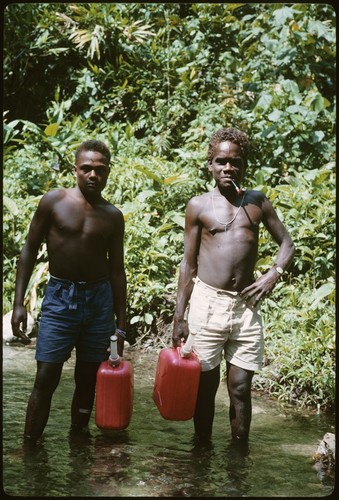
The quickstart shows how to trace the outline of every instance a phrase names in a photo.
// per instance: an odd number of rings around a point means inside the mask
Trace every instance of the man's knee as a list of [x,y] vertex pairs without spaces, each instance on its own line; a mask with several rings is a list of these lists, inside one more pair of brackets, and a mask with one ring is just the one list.
[[239,367],[233,365],[229,365],[227,372],[227,379],[228,389],[231,396],[239,400],[244,400],[250,397],[251,391],[251,385],[254,371],[245,370]]
[[244,401],[248,399],[250,397],[251,393],[251,385],[246,382],[239,382],[228,387],[230,388],[229,389],[230,395],[233,399],[235,399],[239,401]]
[[37,372],[34,384],[34,388],[37,392],[45,394],[50,394],[54,392],[59,383],[61,375],[62,368],[62,364],[39,363]]

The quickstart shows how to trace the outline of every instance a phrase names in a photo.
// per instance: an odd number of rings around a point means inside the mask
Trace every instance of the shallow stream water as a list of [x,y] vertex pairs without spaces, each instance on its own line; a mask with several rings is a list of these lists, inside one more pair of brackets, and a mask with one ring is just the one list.
[[88,436],[69,437],[70,415],[70,403],[73,391],[73,358],[65,364],[60,384],[54,395],[50,416],[41,442],[34,450],[23,451],[22,438],[26,407],[35,376],[34,348],[7,346],[3,346],[3,489],[7,495],[15,497],[259,497],[321,497],[330,495],[334,488],[333,482],[321,476],[314,468],[312,457],[325,433],[334,432],[334,417],[284,406],[259,394],[253,393],[253,414],[248,451],[232,447],[228,419],[228,398],[225,382],[221,383],[217,394],[216,411],[211,447],[200,447],[194,444],[192,420],[182,422],[163,420],[152,399],[152,395],[158,352],[127,350],[124,357],[134,365],[134,409],[129,427],[123,431],[102,431],[95,426],[94,411],[91,417]]

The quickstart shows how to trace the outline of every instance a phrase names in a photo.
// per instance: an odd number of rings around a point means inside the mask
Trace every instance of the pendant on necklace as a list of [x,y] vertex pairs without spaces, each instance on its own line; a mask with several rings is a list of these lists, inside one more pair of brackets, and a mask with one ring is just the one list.
[[213,191],[212,192],[212,205],[215,219],[216,219],[218,223],[224,226],[224,230],[225,232],[228,231],[229,228],[236,218],[241,208],[242,208],[245,197],[246,191],[244,192],[242,197],[241,202],[234,215],[232,219],[225,223],[221,221],[217,218],[214,204],[214,200]]

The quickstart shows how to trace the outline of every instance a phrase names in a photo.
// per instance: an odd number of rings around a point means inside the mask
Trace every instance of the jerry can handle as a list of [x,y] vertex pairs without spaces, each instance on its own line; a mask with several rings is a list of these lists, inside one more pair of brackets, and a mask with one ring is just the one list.
[[185,343],[182,343],[180,350],[180,356],[186,358],[184,357],[189,357],[192,351],[194,339],[194,336],[190,333],[187,338]]
[[110,338],[110,350],[111,348],[109,359],[109,363],[113,366],[118,366],[120,363],[120,358],[117,352],[117,337],[116,335],[112,335]]

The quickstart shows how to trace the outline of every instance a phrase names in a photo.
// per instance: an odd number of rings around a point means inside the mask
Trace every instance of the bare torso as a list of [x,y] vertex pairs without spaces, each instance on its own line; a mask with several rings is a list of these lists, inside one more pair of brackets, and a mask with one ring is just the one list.
[[75,281],[91,281],[99,279],[109,274],[108,251],[114,237],[117,218],[121,212],[102,198],[95,203],[90,203],[83,197],[77,188],[64,190],[58,190],[51,194],[54,198],[51,203],[52,208],[46,233],[46,237],[49,260],[49,270],[52,275]]
[[244,196],[243,204],[232,223],[226,227],[220,222],[227,222],[233,219],[241,203],[241,196],[230,201],[223,196],[216,190],[212,198],[212,191],[196,198],[200,208],[197,221],[200,225],[200,242],[197,274],[201,280],[214,287],[227,290],[240,291],[254,281],[253,273],[257,258],[259,226],[263,216],[262,205],[265,197],[258,191],[247,191]]

